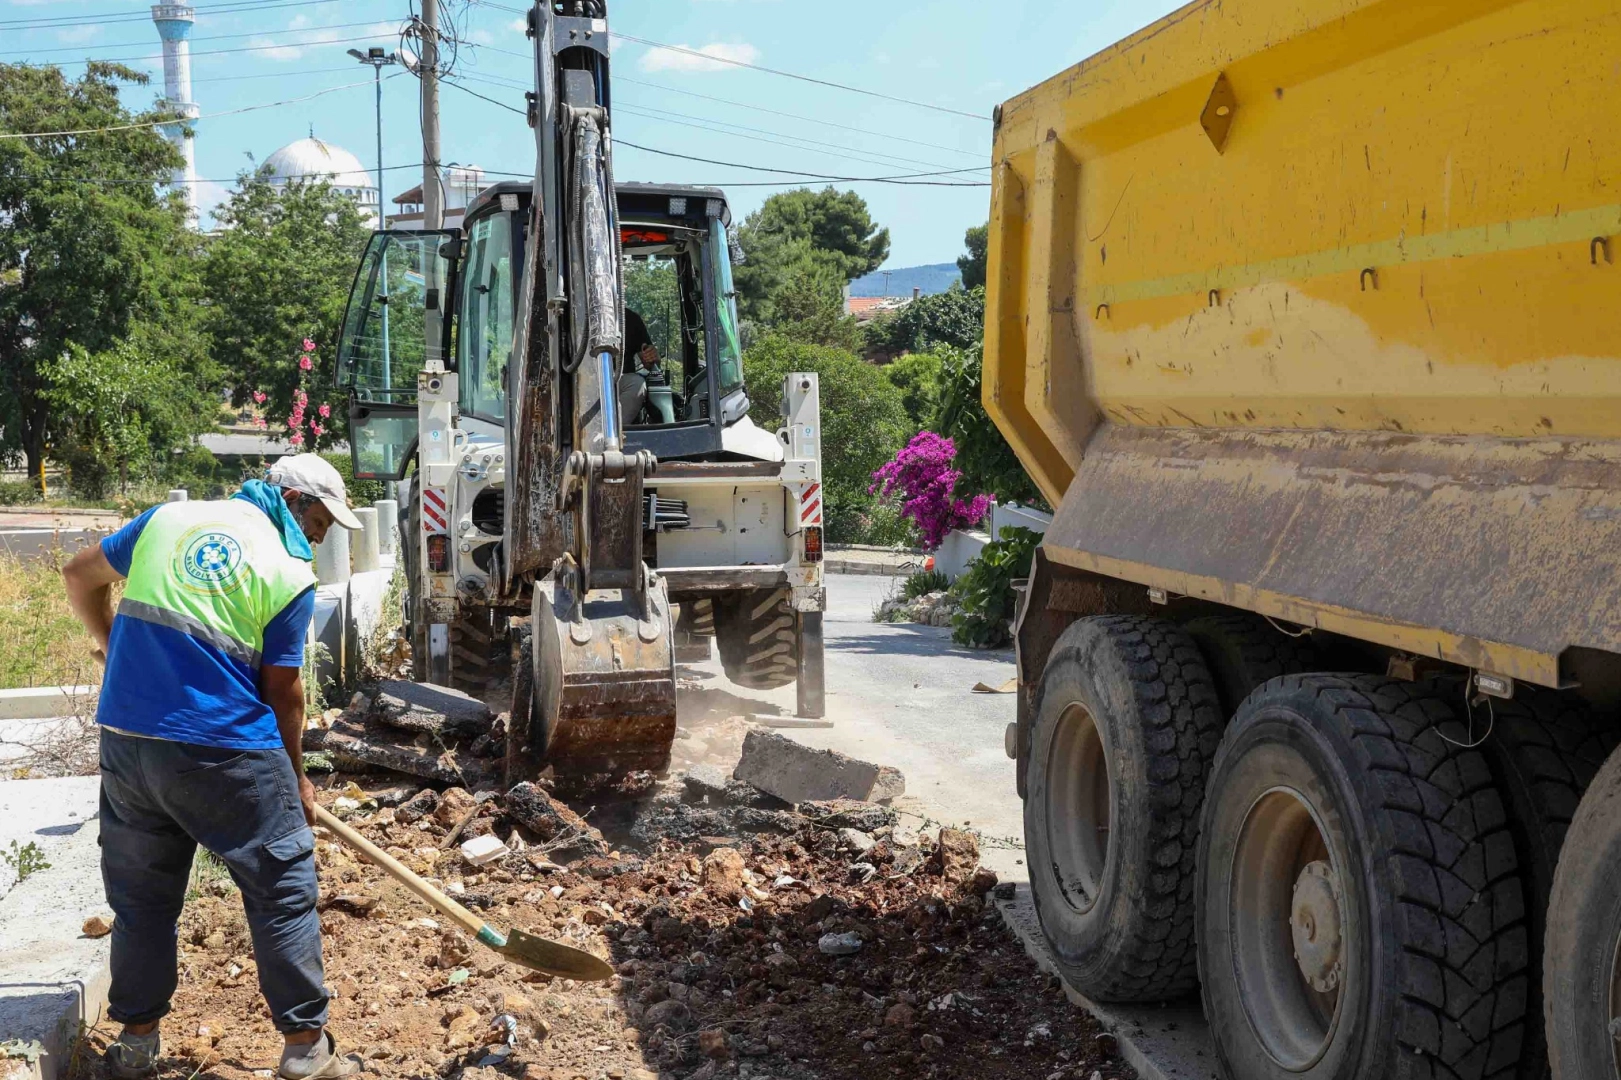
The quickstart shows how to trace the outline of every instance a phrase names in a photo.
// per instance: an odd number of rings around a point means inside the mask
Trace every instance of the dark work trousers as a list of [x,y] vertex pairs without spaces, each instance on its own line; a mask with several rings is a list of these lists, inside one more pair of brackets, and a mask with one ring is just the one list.
[[220,856],[240,890],[253,942],[260,986],[277,1028],[284,1033],[318,1029],[326,1023],[328,994],[324,985],[312,832],[305,822],[292,763],[283,749],[241,751],[129,736],[103,728],[100,741],[102,870],[107,898],[116,916],[112,935],[109,1016],[127,1025],[156,1021],[168,1012],[177,983],[177,929],[197,845]]

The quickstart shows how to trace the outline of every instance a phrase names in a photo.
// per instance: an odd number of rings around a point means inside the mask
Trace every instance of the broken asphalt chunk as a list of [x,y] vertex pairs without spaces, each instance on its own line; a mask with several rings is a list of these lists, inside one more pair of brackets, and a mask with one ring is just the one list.
[[370,703],[369,716],[386,725],[411,732],[425,732],[449,739],[456,738],[475,739],[490,732],[496,717],[483,702],[463,692],[438,685],[389,679],[379,684]]

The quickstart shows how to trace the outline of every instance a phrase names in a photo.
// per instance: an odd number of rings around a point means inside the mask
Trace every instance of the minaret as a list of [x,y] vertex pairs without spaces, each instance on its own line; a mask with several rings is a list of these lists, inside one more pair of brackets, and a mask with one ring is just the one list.
[[[153,4],[152,17],[162,40],[164,67],[164,107],[179,113],[188,120],[195,120],[201,111],[191,99],[191,85],[189,39],[195,18],[195,9],[188,4]],[[195,155],[193,138],[187,136],[185,124],[177,123],[163,127],[164,134],[184,156],[184,165],[175,171],[172,181],[187,200],[189,218],[194,228],[197,222]]]

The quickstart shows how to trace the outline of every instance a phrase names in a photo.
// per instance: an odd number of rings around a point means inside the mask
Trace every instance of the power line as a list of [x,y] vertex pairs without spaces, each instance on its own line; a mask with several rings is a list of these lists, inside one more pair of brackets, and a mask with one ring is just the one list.
[[[0,20],[0,27],[17,30],[69,28],[87,24],[114,24],[151,22],[150,13],[140,12],[127,15],[95,15],[61,16],[48,19],[24,19]],[[196,9],[199,15],[214,15],[239,14],[245,11],[258,11],[338,2],[338,0],[284,0],[262,3],[251,0],[200,7]]]
[[329,88],[301,97],[207,114],[193,118],[177,117],[161,120],[140,122],[96,128],[46,132],[0,133],[0,140],[60,137],[96,134],[118,131],[160,127],[234,115],[308,101],[331,93],[356,87],[373,85],[371,79]]
[[[21,174],[15,178],[32,181],[107,184],[131,184],[157,186],[172,186],[185,183],[203,184],[207,183],[224,184],[234,183],[243,179],[243,174],[223,179],[207,179],[201,178],[191,181],[167,179],[159,180],[128,178],[73,176],[45,176]],[[330,180],[337,174],[329,172],[291,174],[276,177],[275,180]],[[384,167],[384,172],[408,169],[420,170],[422,166],[419,162]],[[504,175],[525,175],[513,173]]]
[[[305,42],[284,42],[225,49],[196,50],[189,53],[193,57],[267,51],[292,48],[300,49],[328,45],[342,45],[372,40],[374,35],[365,35],[344,38],[317,40]],[[154,61],[162,59],[162,52],[140,56],[94,57],[78,60],[61,61],[60,64],[97,62],[108,63],[117,63],[129,61]]]
[[800,121],[879,138],[975,157],[983,157],[985,152],[964,150],[959,148],[909,138],[890,133],[871,130],[772,109],[757,105],[699,93],[665,85],[648,82],[617,74],[613,76],[615,83],[627,83],[671,93],[675,93]]
[[[918,179],[925,177],[957,175],[979,171],[975,168],[924,173],[902,174],[885,177],[851,177],[767,167],[723,161],[667,151],[645,146],[614,137],[614,145],[627,147],[658,155],[725,167],[733,167],[748,170],[798,176],[815,181],[892,183],[905,186],[970,187],[989,187],[991,183],[969,181],[947,182]],[[458,81],[448,81],[447,84],[463,92],[517,114],[526,116],[526,111],[474,91]]]
[[[258,37],[263,37],[270,33],[307,33],[374,25],[381,20],[367,20],[358,22],[291,28],[287,30],[267,31],[260,30],[218,35],[208,35],[189,38],[188,41],[203,41]],[[0,56],[30,56],[48,53],[83,52],[85,45],[46,49],[26,50],[2,54]],[[135,48],[145,46],[147,42],[129,42],[125,43],[96,43],[96,48]]]
[[[761,72],[920,108],[987,122],[991,117],[953,109],[826,80],[762,66],[681,46],[673,45],[610,30],[611,37],[650,47],[687,55],[700,59]],[[473,0],[484,6],[521,15],[527,14],[527,10],[507,6],[488,0]]]
[[[889,167],[905,165],[945,168],[946,164],[869,151],[860,147],[822,142],[779,131],[754,128],[625,101],[621,98],[615,103],[614,110],[669,123],[697,128],[716,134],[774,144],[839,158]],[[463,73],[459,78],[514,88],[522,87],[516,81],[495,77],[481,77]],[[738,130],[721,130],[732,127]]]

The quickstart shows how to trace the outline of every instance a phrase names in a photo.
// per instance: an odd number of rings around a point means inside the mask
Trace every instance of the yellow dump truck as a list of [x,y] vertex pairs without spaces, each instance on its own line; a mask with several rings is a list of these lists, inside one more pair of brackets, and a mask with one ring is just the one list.
[[1000,106],[996,118],[984,372],[984,404],[1058,512],[1036,557],[1018,618],[1019,712],[1007,744],[1018,761],[1032,887],[1052,954],[1082,993],[1116,1002],[1201,993],[1226,1077],[1616,1078],[1621,1021],[1621,756],[1610,755],[1621,734],[1621,7],[1619,0],[1200,0]]

